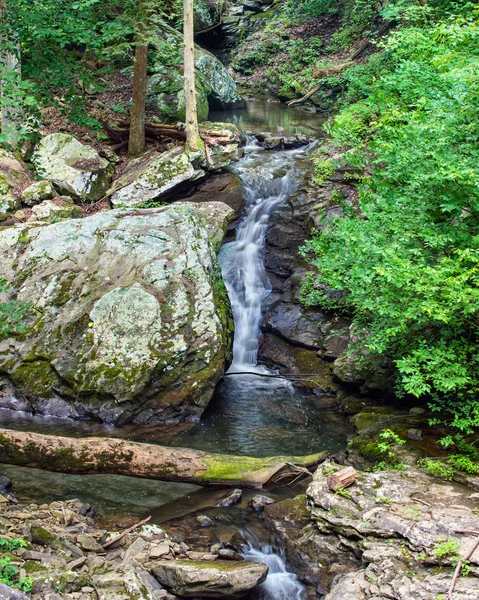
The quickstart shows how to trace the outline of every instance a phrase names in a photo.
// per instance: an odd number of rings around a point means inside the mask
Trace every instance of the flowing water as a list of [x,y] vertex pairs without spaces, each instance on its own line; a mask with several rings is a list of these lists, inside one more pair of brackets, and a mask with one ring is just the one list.
[[[7,427],[67,435],[106,435],[221,452],[257,456],[285,454],[300,455],[324,450],[336,451],[344,447],[350,430],[344,419],[331,409],[321,409],[318,397],[295,388],[285,379],[261,377],[272,372],[257,364],[259,343],[258,339],[264,301],[271,290],[263,259],[266,232],[271,213],[298,189],[304,170],[301,164],[307,157],[308,148],[288,151],[265,151],[250,137],[244,157],[234,166],[244,188],[245,210],[234,241],[225,244],[220,254],[220,260],[234,315],[235,333],[232,364],[197,428],[171,438],[163,429],[156,428],[115,430],[97,424],[28,417],[22,414],[0,411],[0,422]],[[6,466],[1,470],[15,481],[15,492],[20,500],[51,501],[75,496],[108,512],[130,515],[153,514],[155,523],[215,505],[218,492],[180,484],[138,481],[134,479],[103,475],[83,476],[57,474]],[[216,115],[217,119],[236,123],[244,129],[279,131],[291,134],[318,131],[322,121],[316,116],[284,109],[280,104],[250,101],[246,110]],[[293,573],[288,573],[283,552],[249,535],[244,554],[248,559],[268,564],[270,572],[257,597],[263,600],[298,600],[303,597],[303,587]],[[228,509],[232,517],[236,510]],[[249,519],[254,518],[248,508]]]

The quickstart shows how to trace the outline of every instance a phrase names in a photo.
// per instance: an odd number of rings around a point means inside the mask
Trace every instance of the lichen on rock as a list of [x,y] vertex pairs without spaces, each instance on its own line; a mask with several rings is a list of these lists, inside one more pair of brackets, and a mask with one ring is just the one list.
[[[30,408],[42,413],[76,417],[88,416],[112,423],[196,420],[205,408],[229,358],[232,328],[230,311],[225,294],[219,294],[223,285],[215,251],[234,212],[223,203],[194,204],[185,202],[162,208],[139,210],[114,210],[84,218],[47,225],[27,223],[0,232],[0,276],[7,279],[18,300],[33,303],[26,322],[27,334],[2,340],[0,348],[0,369],[10,378]],[[35,365],[38,373],[30,378],[28,365]],[[47,371],[40,378],[42,364]]]

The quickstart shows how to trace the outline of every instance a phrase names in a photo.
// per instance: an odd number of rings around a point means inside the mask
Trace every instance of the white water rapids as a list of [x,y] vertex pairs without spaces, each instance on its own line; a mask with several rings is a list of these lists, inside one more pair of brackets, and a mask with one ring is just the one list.
[[[223,275],[233,311],[235,330],[233,349],[233,360],[228,373],[271,373],[266,367],[258,365],[259,335],[263,304],[271,289],[264,263],[264,253],[266,233],[270,216],[274,210],[297,190],[300,179],[300,171],[297,167],[297,156],[305,154],[305,149],[282,151],[265,151],[254,141],[250,141],[245,148],[245,157],[240,161],[235,169],[241,179],[245,198],[245,214],[238,227],[235,241],[224,245],[220,254]],[[303,593],[303,587],[294,574],[287,571],[284,557],[274,552],[270,545],[261,545],[257,540],[250,539],[248,548],[243,552],[246,559],[267,564],[269,568],[267,579],[259,588],[260,600],[301,600]],[[258,385],[257,376],[241,374],[238,383],[244,392]],[[260,383],[269,388],[292,387],[290,382],[281,378],[274,378]]]
[[258,548],[259,544],[256,542],[250,542],[248,547],[243,552],[244,559],[266,564],[269,568],[268,575],[264,583],[260,586],[258,591],[260,600],[301,600],[303,597],[304,586],[298,581],[296,575],[286,570],[286,564],[283,556],[275,553],[270,545],[263,545]]
[[270,216],[274,209],[286,200],[298,187],[298,170],[294,168],[296,155],[304,154],[304,149],[284,151],[265,151],[253,140],[245,148],[245,156],[238,164],[236,170],[242,182],[245,199],[245,214],[236,232],[236,240],[223,246],[220,255],[223,275],[233,311],[235,326],[235,332],[233,348],[233,361],[228,372],[265,372],[265,368],[257,366],[259,343],[258,339],[263,302],[272,289],[264,265],[263,256],[266,232]]

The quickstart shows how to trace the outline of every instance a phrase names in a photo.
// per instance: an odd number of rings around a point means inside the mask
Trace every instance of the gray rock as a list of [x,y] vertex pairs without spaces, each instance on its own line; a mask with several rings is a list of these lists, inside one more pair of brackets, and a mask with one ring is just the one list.
[[267,149],[277,149],[281,147],[283,142],[283,137],[277,136],[272,136],[264,139],[263,143],[263,147]]
[[25,594],[19,590],[14,589],[0,582],[0,600],[29,600],[29,596]]
[[221,548],[218,552],[218,556],[219,558],[224,560],[243,561],[245,560],[243,556],[242,556],[237,552],[232,549],[228,548]]
[[102,158],[94,148],[82,144],[71,135],[60,133],[54,133],[43,138],[37,146],[33,158],[33,162],[38,174],[44,179],[52,182],[55,188],[61,193],[81,200],[93,202],[100,199],[107,190],[113,174],[114,168],[106,159]]
[[267,496],[263,495],[256,495],[251,499],[250,504],[254,510],[263,510],[266,506],[274,503],[276,501],[271,498]]
[[52,198],[56,195],[52,184],[50,181],[43,180],[34,183],[24,190],[21,196],[21,200],[22,204],[28,207],[31,207],[44,201]]
[[216,508],[226,508],[231,506],[239,502],[242,498],[242,490],[238,488],[233,490],[226,495],[221,501],[216,504]]
[[226,561],[204,562],[176,561],[161,561],[152,568],[152,572],[160,584],[175,594],[188,598],[204,597],[209,598],[220,598],[226,600],[234,600],[245,596],[253,589],[265,580],[268,572],[268,567],[261,563]]
[[[152,54],[154,74],[148,82],[148,101],[166,118],[185,122],[184,80],[181,71],[175,66],[166,66],[164,59],[164,43],[168,43],[181,61],[183,57],[183,35],[165,23],[159,23],[150,43],[158,51],[158,55]],[[196,45],[195,50],[196,88],[197,104],[199,121],[205,121],[211,108],[224,109],[239,107],[244,104],[236,89],[236,85],[233,79],[221,62],[212,54]]]
[[202,527],[210,527],[214,525],[214,523],[212,519],[205,515],[200,515],[195,518],[195,519],[199,524]]
[[163,153],[151,155],[131,161],[119,179],[115,181],[112,187],[107,193],[114,208],[121,208],[126,207],[131,208],[140,206],[147,202],[158,199],[170,192],[179,185],[188,181],[193,181],[200,178],[204,175],[204,171],[195,168],[181,146]]
[[423,441],[423,435],[421,430],[412,428],[408,430],[408,439],[410,440],[419,441]]
[[409,410],[409,414],[413,416],[419,416],[425,414],[425,409],[421,407],[414,407]]
[[66,196],[64,196],[50,200],[45,200],[39,204],[33,206],[32,210],[35,220],[44,221],[48,223],[56,222],[60,220],[82,217],[82,209],[73,203],[72,199]]
[[103,552],[103,547],[91,536],[87,534],[79,534],[76,540],[77,544],[84,550],[94,552]]
[[27,223],[0,232],[0,277],[7,279],[18,293],[18,302],[35,300],[36,311],[28,313],[25,323],[27,335],[12,336],[0,342],[0,370],[8,374],[15,387],[5,389],[2,403],[12,406],[9,395],[24,397],[28,407],[42,414],[52,414],[58,408],[64,417],[90,416],[106,422],[120,423],[133,421],[143,423],[198,417],[209,402],[229,355],[232,326],[229,305],[220,275],[215,250],[220,244],[233,211],[221,203],[182,203],[163,208],[139,211],[117,210],[98,213],[87,218],[46,225]]

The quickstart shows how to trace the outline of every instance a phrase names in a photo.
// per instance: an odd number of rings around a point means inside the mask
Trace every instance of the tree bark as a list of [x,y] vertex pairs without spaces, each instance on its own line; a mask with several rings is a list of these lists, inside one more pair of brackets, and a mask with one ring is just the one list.
[[202,151],[204,146],[199,134],[196,100],[195,79],[194,48],[194,25],[193,0],[183,0],[184,16],[183,32],[184,36],[184,83],[185,105],[186,151],[191,153]]
[[175,448],[111,438],[72,438],[0,429],[0,462],[64,473],[99,473],[118,474],[150,479],[191,483],[204,486],[244,486],[258,489],[288,484],[297,478],[308,474],[307,469],[323,461],[328,452],[302,457],[279,457],[257,458],[207,453],[196,449]]
[[144,9],[143,2],[140,0],[139,5],[138,27],[139,29],[136,38],[132,103],[130,114],[130,132],[128,146],[128,156],[136,156],[142,153],[145,148],[145,112],[146,98],[147,76],[148,41],[145,39],[146,29],[146,17]]
[[352,467],[347,467],[329,476],[327,480],[327,484],[329,489],[335,492],[339,489],[343,489],[351,485],[356,481],[357,475],[356,470]]
[[8,142],[10,146],[14,148],[18,145],[19,139],[19,128],[21,123],[22,113],[21,107],[18,101],[15,97],[21,77],[21,54],[20,44],[10,23],[7,11],[7,0],[0,0],[0,21],[3,30],[0,34],[0,86],[1,108],[1,131],[8,136]]

